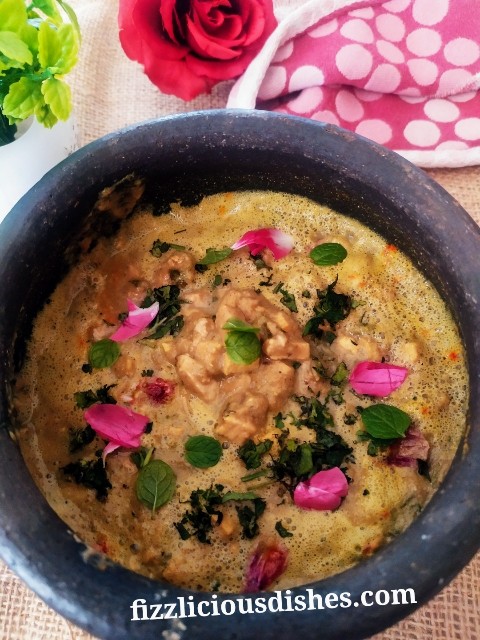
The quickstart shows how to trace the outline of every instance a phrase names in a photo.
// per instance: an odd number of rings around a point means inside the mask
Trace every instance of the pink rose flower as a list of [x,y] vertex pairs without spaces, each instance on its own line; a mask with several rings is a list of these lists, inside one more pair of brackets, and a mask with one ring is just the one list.
[[277,24],[273,14],[272,0],[120,0],[119,11],[120,42],[128,57],[141,63],[147,76],[162,92],[175,95],[185,100],[190,100],[202,93],[208,93],[214,85],[223,80],[239,77],[262,47],[264,43]]

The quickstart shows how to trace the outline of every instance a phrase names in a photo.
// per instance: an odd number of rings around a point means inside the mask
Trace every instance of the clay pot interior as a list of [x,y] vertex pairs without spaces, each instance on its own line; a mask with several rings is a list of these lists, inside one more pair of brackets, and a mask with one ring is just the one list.
[[[479,546],[480,502],[479,382],[480,340],[478,332],[480,289],[478,274],[480,231],[458,204],[426,175],[384,148],[333,126],[270,113],[234,111],[208,111],[171,117],[125,129],[84,147],[47,174],[10,213],[0,227],[0,365],[1,369],[0,442],[0,551],[6,562],[54,609],[97,636],[114,639],[157,638],[172,631],[189,640],[207,640],[214,634],[226,639],[258,638],[287,640],[299,633],[307,640],[315,637],[351,639],[367,637],[404,617],[436,593],[467,563]],[[147,181],[143,200],[161,210],[177,199],[186,204],[198,201],[204,194],[241,189],[269,189],[302,194],[362,221],[407,253],[440,291],[458,323],[468,356],[471,391],[468,433],[440,490],[410,528],[371,558],[348,571],[310,586],[319,594],[349,592],[354,602],[364,590],[415,588],[417,603],[398,607],[367,607],[227,616],[156,621],[132,621],[131,602],[140,597],[152,603],[193,595],[195,602],[210,597],[149,580],[112,564],[98,570],[95,560],[85,561],[84,547],[51,510],[35,486],[13,440],[14,426],[10,403],[12,382],[25,354],[25,345],[36,313],[75,258],[77,238],[86,224],[97,224],[90,214],[101,190],[132,174]],[[242,597],[218,594],[218,600]],[[98,233],[113,231],[99,224]]]

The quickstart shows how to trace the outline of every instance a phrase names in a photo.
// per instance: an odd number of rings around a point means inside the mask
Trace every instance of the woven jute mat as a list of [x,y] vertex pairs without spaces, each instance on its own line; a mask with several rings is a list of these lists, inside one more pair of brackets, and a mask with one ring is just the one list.
[[[149,82],[136,64],[127,60],[119,46],[116,26],[117,0],[69,0],[79,16],[83,37],[80,62],[69,80],[73,91],[79,145],[83,144],[126,125],[164,115],[189,111],[224,107],[231,84],[226,83],[218,85],[209,96],[202,96],[188,104],[173,97],[162,95]],[[375,640],[480,640],[480,553],[436,598],[390,629],[375,636]],[[0,640],[87,640],[93,637],[65,620],[48,607],[0,562]],[[453,170],[429,170],[429,174],[460,202],[469,214],[480,224],[480,166]],[[298,0],[283,0],[282,5],[294,5]]]

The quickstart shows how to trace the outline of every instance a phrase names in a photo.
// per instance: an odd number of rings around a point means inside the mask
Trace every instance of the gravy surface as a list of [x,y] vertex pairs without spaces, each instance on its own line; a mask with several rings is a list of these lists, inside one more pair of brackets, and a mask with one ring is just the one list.
[[[439,295],[401,252],[361,224],[302,197],[271,192],[242,192],[211,195],[192,208],[173,204],[170,213],[155,217],[150,210],[140,210],[124,221],[118,236],[100,241],[65,278],[37,318],[26,364],[15,386],[20,445],[30,471],[54,510],[85,543],[134,571],[184,587],[202,590],[242,591],[251,557],[260,547],[279,548],[289,557],[286,569],[267,587],[275,589],[300,585],[343,571],[374,551],[405,529],[433,494],[448,469],[465,427],[468,389],[463,349],[454,322]],[[111,488],[101,501],[94,490],[76,482],[64,467],[79,460],[99,460],[105,443],[97,436],[83,448],[70,453],[72,433],[87,426],[74,394],[105,387],[116,402],[148,417],[153,426],[142,437],[143,450],[172,467],[176,478],[174,497],[158,509],[150,509],[137,498],[136,487],[139,471],[131,456],[133,450],[122,447],[106,456],[105,469]],[[271,465],[281,445],[282,431],[297,442],[313,442],[313,433],[299,423],[301,398],[317,398],[334,420],[329,428],[352,450],[339,465],[349,478],[349,491],[337,510],[321,511],[297,507],[286,484],[271,478]],[[147,340],[148,330],[120,344],[121,355],[110,368],[86,367],[90,345],[109,337],[119,326],[128,298],[139,306],[153,287],[179,286],[183,324],[177,334]],[[428,457],[421,465],[399,466],[391,461],[393,445],[375,449],[370,440],[361,438],[361,409],[380,402],[395,406],[409,415],[413,426],[428,443]],[[253,538],[245,535],[237,511],[253,502],[229,500],[221,504],[222,519],[213,514],[208,543],[193,535],[183,540],[177,526],[190,508],[191,493],[220,485],[229,492],[253,492],[267,503]],[[356,394],[346,378],[334,385],[331,380],[342,362],[349,373],[361,361],[388,362],[409,369],[405,382],[385,399]],[[209,248],[228,248],[247,231],[258,228],[278,228],[292,236],[295,248],[279,261],[266,252],[254,260],[244,248],[202,270],[195,267]],[[326,341],[302,334],[321,292],[337,279],[335,291],[350,296],[353,303],[348,316],[337,323]],[[226,353],[224,324],[235,317],[254,327],[263,327],[261,357],[250,364],[235,364]],[[210,435],[221,443],[222,453],[219,463],[209,468],[194,467],[186,460],[184,447],[190,436]],[[340,243],[347,251],[346,259],[332,266],[316,266],[309,256],[310,249],[324,242]],[[255,445],[269,439],[273,444],[256,469],[248,469],[237,452],[250,439]],[[174,389],[165,403],[152,386],[157,380],[170,382]],[[150,252],[157,239],[175,245],[157,256]],[[284,292],[295,295],[296,312],[281,302]],[[253,481],[244,478],[260,469],[266,472]]]

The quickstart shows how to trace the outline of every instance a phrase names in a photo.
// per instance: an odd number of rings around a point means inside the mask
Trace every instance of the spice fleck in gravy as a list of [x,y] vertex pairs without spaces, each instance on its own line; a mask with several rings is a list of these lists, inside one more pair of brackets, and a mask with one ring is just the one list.
[[[208,196],[192,208],[173,204],[169,213],[156,217],[148,207],[129,216],[116,236],[99,241],[63,280],[37,318],[25,364],[15,388],[21,448],[30,471],[53,509],[87,545],[137,573],[192,589],[234,592],[292,587],[341,572],[373,553],[411,524],[442,481],[456,451],[466,423],[467,377],[462,346],[453,320],[437,292],[398,249],[356,221],[302,197],[272,192],[237,192]],[[230,249],[247,231],[274,228],[294,246],[275,260],[275,246]],[[133,309],[156,311],[160,311],[142,330],[124,340],[111,339],[120,328],[136,322]],[[117,440],[99,427],[98,420],[123,420]],[[371,394],[365,391],[362,367],[371,375],[372,362],[376,366]]]

